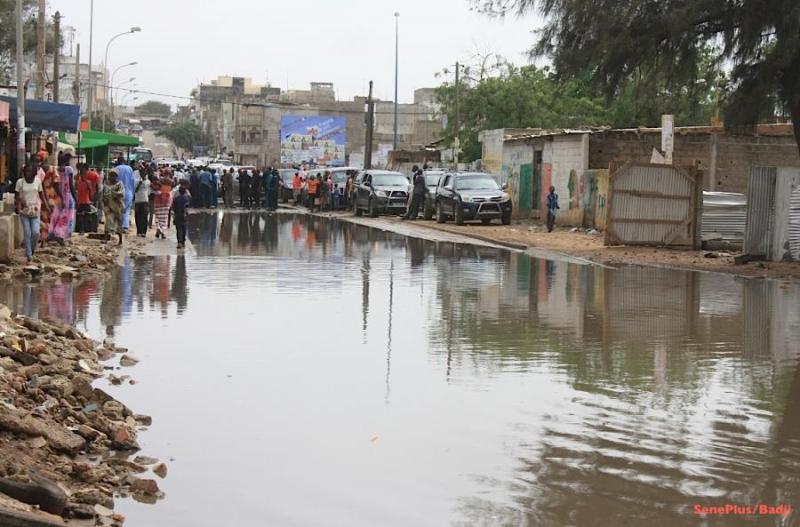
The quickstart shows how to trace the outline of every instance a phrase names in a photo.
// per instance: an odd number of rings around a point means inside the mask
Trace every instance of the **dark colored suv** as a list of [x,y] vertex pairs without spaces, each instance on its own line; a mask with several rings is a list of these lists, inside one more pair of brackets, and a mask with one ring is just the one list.
[[511,224],[512,204],[509,196],[492,175],[484,173],[450,173],[443,176],[436,195],[436,219],[438,223],[443,223],[450,218],[460,225],[469,220],[481,220],[484,224],[488,224],[494,219],[500,219],[503,225]]
[[400,215],[405,213],[409,194],[410,182],[402,173],[379,170],[365,171],[354,189],[353,204],[353,211],[356,216],[361,216],[365,210],[372,218],[381,214],[395,214]]

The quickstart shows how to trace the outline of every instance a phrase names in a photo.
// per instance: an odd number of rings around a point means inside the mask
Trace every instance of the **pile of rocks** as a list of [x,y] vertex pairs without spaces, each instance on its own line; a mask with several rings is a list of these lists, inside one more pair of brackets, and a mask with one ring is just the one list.
[[[127,351],[108,342],[98,344],[75,329],[55,321],[45,321],[13,316],[6,306],[0,307],[0,525],[48,525],[47,521],[78,520],[80,525],[121,525],[125,518],[113,512],[114,496],[131,496],[140,501],[153,502],[163,496],[154,477],[143,475],[150,470],[159,477],[166,477],[166,466],[148,458],[129,459],[139,450],[136,434],[152,423],[150,417],[137,414],[103,390],[91,385],[109,369],[100,363]],[[28,523],[20,523],[19,515],[27,516]],[[4,522],[4,518],[15,518],[18,523]]]

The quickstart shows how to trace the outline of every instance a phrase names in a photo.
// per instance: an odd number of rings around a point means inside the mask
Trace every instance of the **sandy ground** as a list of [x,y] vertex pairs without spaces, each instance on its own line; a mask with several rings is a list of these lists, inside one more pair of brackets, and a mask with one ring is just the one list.
[[657,266],[729,273],[749,277],[764,277],[796,280],[800,278],[800,262],[753,262],[742,265],[734,265],[734,253],[710,251],[692,251],[654,247],[604,246],[602,233],[573,232],[566,228],[560,228],[549,234],[542,225],[535,222],[514,222],[509,227],[496,224],[487,225],[470,223],[461,226],[417,220],[416,225],[479,238],[486,240],[520,247],[534,247],[558,252],[612,266],[625,264]]
[[691,251],[658,247],[603,246],[603,233],[592,234],[582,231],[572,232],[572,228],[558,228],[550,234],[541,223],[534,221],[515,221],[509,226],[503,226],[496,222],[489,225],[470,223],[460,226],[451,223],[439,224],[434,221],[419,220],[412,222],[401,221],[400,217],[353,218],[351,214],[343,212],[321,214],[413,236],[417,233],[432,230],[471,238],[491,244],[497,244],[545,257],[573,257],[608,266],[639,265],[728,273],[740,276],[793,280],[800,280],[800,262],[752,262],[742,265],[733,264],[736,253],[716,251]]

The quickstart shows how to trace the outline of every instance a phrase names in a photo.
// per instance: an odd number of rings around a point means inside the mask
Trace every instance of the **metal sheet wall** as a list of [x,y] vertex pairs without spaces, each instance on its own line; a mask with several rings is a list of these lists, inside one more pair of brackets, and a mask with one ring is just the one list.
[[790,199],[789,219],[788,236],[790,252],[793,260],[800,261],[800,188],[796,188],[792,193]]
[[770,253],[774,218],[775,194],[775,184],[777,176],[777,167],[754,167],[751,171],[748,187],[747,221],[745,235],[744,252],[750,255],[766,257]]
[[772,246],[769,256],[770,260],[776,261],[793,260],[789,244],[789,232],[791,200],[792,195],[800,186],[800,169],[791,167],[778,167],[775,189],[775,218],[773,223]]
[[697,228],[700,188],[697,175],[673,166],[659,165],[627,165],[613,174],[610,181],[606,244],[697,246],[699,233]]

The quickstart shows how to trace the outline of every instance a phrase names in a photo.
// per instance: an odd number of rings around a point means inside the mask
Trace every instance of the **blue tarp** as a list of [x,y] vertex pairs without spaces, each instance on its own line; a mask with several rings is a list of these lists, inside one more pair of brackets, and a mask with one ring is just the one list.
[[[36,130],[60,131],[75,133],[79,130],[80,112],[80,107],[76,105],[57,103],[26,99],[25,104],[25,115],[26,127]],[[9,122],[11,126],[15,126],[17,122],[17,97],[0,96],[0,101],[8,102],[10,107]]]

